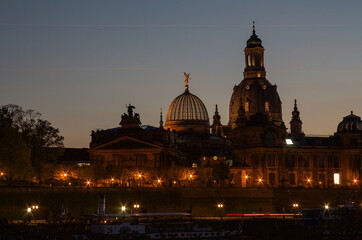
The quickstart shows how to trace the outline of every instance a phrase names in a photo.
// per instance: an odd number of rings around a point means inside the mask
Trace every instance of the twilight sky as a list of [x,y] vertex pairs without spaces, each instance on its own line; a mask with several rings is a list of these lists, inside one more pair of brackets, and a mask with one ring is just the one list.
[[223,125],[228,123],[228,108],[233,86],[241,81],[244,64],[243,50],[251,33],[252,21],[256,20],[256,33],[262,39],[265,50],[265,64],[268,81],[277,85],[283,108],[283,119],[288,129],[294,99],[297,98],[305,134],[333,134],[342,118],[353,110],[356,115],[362,116],[362,1],[273,1],[205,0],[159,1],[143,0],[115,1],[71,0],[67,1],[37,0],[28,1],[2,0],[0,4],[0,105],[12,103],[20,105],[26,109],[36,109],[58,129],[65,138],[65,146],[70,147],[88,147],[91,130],[117,127],[121,116],[126,110],[125,105],[131,103],[140,115],[142,124],[158,126],[160,107],[165,116],[170,102],[184,90],[184,72],[191,72],[190,92],[198,96],[206,105],[211,120],[214,110],[214,105],[218,103]]

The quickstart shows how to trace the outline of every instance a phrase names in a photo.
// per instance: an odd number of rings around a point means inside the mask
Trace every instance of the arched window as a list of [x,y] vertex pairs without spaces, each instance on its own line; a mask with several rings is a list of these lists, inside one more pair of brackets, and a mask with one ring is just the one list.
[[259,55],[258,53],[254,55],[254,66],[259,67],[261,66],[261,58],[260,53]]
[[269,106],[269,102],[265,102],[265,111],[268,112],[270,111]]
[[291,185],[295,185],[296,183],[295,178],[295,174],[293,173],[292,172],[289,176],[289,182]]
[[275,183],[275,173],[269,173],[269,184],[274,185]]
[[249,106],[249,102],[245,102],[245,104],[244,108],[245,112],[249,112],[250,110]]

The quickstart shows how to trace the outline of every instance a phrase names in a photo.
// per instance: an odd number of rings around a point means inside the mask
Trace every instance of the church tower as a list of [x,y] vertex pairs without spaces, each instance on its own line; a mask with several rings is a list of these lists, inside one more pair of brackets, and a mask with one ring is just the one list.
[[247,42],[247,46],[244,51],[245,55],[245,62],[244,77],[245,79],[250,78],[265,78],[266,74],[264,66],[264,49],[262,45],[262,42],[258,37],[255,32],[255,25],[253,21],[253,31],[251,36]]
[[213,118],[213,123],[210,128],[211,128],[212,135],[213,133],[215,136],[216,132],[216,128],[219,126],[222,126],[221,122],[220,118],[221,119],[220,115],[219,115],[217,103],[215,107],[215,112]]
[[[244,50],[245,65],[244,72],[244,78],[239,84],[234,86],[232,95],[230,100],[229,111],[229,126],[232,130],[235,137],[244,138],[245,142],[252,146],[261,146],[266,145],[270,146],[281,145],[286,132],[286,128],[282,119],[282,113],[281,102],[277,90],[277,86],[270,83],[266,78],[266,73],[264,65],[264,48],[261,40],[256,34],[254,22],[253,24],[252,34],[246,43],[246,47]],[[254,143],[251,143],[250,139],[254,139]],[[252,134],[254,137],[250,138]]]
[[294,105],[294,109],[292,113],[292,120],[290,121],[291,135],[296,137],[300,136],[304,136],[304,134],[302,132],[302,122],[300,118],[300,113],[297,106],[297,101],[295,98]]

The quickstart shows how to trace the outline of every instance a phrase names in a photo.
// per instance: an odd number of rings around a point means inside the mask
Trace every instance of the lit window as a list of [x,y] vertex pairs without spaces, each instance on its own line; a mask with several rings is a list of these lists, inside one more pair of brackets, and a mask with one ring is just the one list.
[[250,85],[247,85],[246,88],[246,90],[250,90]]
[[293,141],[290,139],[286,139],[286,144],[289,145],[293,145]]
[[218,158],[217,156],[214,156],[213,159],[214,160],[216,161]]
[[339,185],[340,183],[340,174],[338,173],[334,173],[334,184]]
[[192,168],[197,168],[197,163],[193,163],[192,166]]
[[265,111],[268,112],[269,112],[269,102],[265,102]]
[[246,102],[245,105],[245,112],[249,112],[249,102]]
[[262,89],[265,90],[266,90],[267,86],[266,88],[266,85],[262,85]]

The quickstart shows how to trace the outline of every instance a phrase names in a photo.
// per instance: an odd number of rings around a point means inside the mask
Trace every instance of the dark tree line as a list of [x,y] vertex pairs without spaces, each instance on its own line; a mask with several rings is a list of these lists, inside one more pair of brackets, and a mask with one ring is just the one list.
[[40,184],[42,180],[41,178],[43,167],[45,162],[54,161],[62,154],[63,142],[63,138],[59,133],[59,129],[53,127],[50,122],[41,118],[41,114],[33,110],[24,110],[21,106],[9,104],[0,107],[0,168],[5,172],[10,184],[14,180],[28,180],[35,175]]

